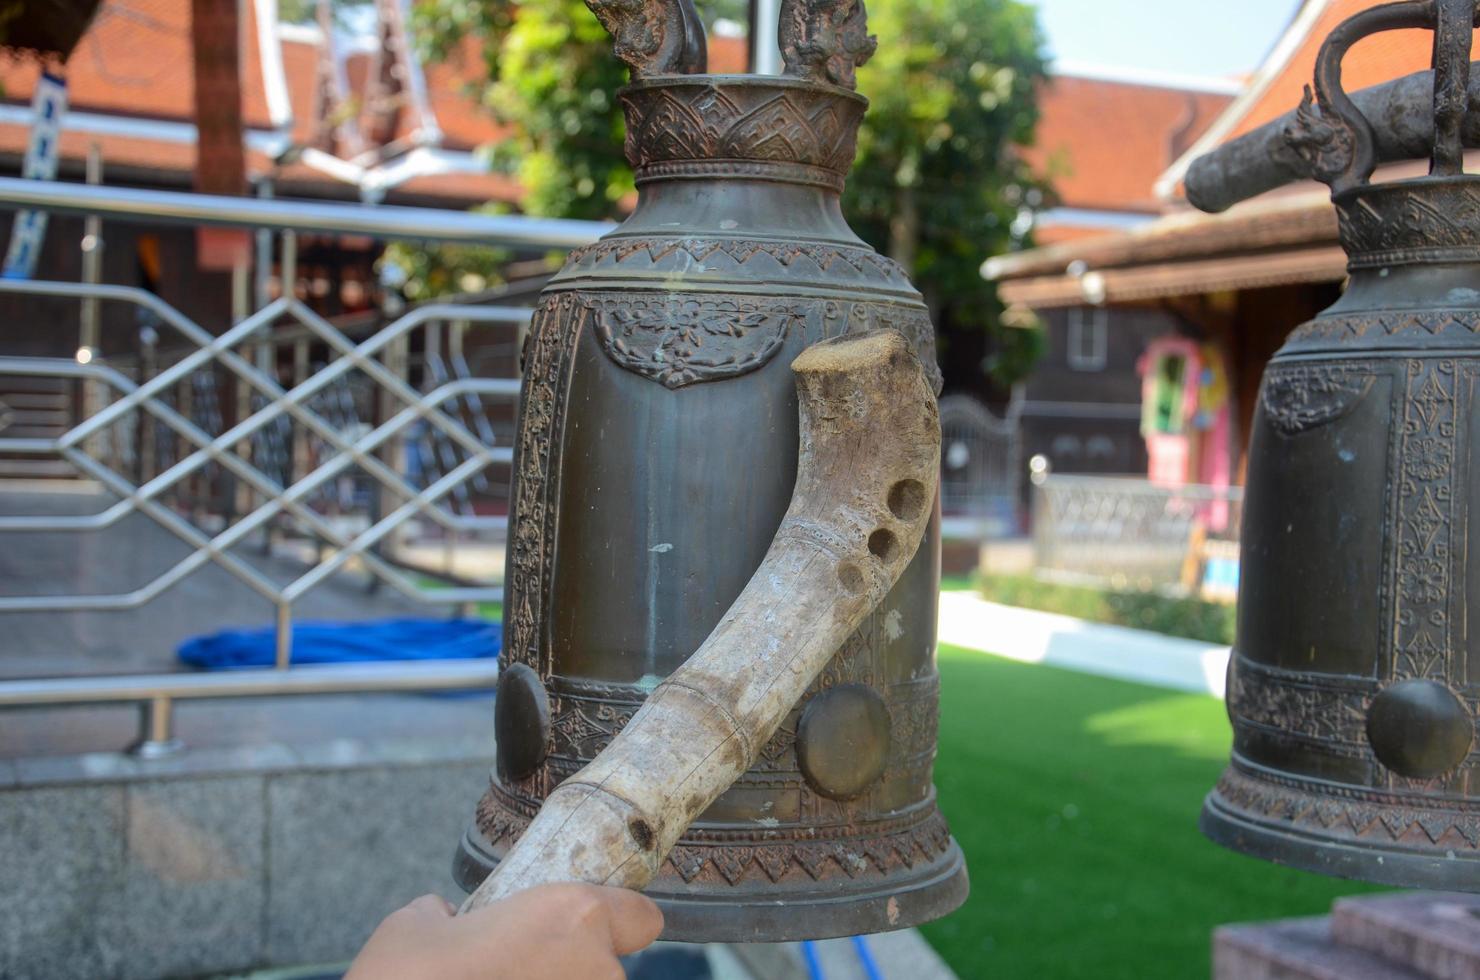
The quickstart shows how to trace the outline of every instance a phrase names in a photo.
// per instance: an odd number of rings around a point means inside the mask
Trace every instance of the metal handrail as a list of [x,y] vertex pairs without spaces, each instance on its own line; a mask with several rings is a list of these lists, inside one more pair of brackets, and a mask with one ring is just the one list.
[[475,660],[434,660],[388,663],[356,663],[295,666],[286,670],[245,670],[217,673],[195,673],[70,677],[11,680],[0,684],[0,707],[40,706],[70,704],[126,703],[163,698],[173,700],[379,692],[450,690],[491,687],[497,682],[498,669],[494,659]]
[[[352,339],[292,295],[268,302],[219,332],[193,320],[146,290],[110,284],[12,280],[0,284],[0,292],[132,305],[191,346],[156,370],[119,371],[84,341],[76,359],[0,357],[6,375],[67,378],[84,386],[84,418],[53,437],[0,436],[0,452],[16,457],[57,455],[119,497],[119,502],[96,515],[8,515],[0,519],[0,531],[95,531],[136,510],[192,547],[192,553],[154,581],[122,595],[0,597],[0,610],[30,612],[132,608],[209,563],[216,563],[276,605],[276,670],[0,680],[0,707],[133,702],[142,707],[142,733],[134,751],[148,758],[176,751],[173,704],[176,700],[315,694],[491,689],[498,675],[495,660],[301,666],[291,663],[292,609],[296,600],[353,560],[403,595],[455,607],[502,599],[501,587],[454,581],[451,588],[424,589],[378,549],[387,536],[418,515],[441,527],[450,545],[457,533],[503,530],[507,519],[498,514],[456,513],[438,502],[491,465],[509,466],[513,447],[494,444],[494,432],[481,416],[483,400],[517,402],[519,379],[437,375],[413,389],[408,365],[412,330],[462,329],[479,322],[528,329],[530,309],[431,303],[392,317],[365,339]],[[97,216],[119,222],[240,227],[283,236],[283,277],[294,274],[296,232],[352,234],[383,240],[417,240],[562,250],[591,243],[613,227],[610,223],[495,216],[432,209],[249,198],[0,178],[0,207]],[[287,586],[277,586],[228,550],[281,514],[290,517],[320,542],[319,562]],[[161,495],[210,466],[218,467],[263,502],[217,532],[206,533],[162,503]],[[134,482],[91,454],[134,411],[183,448]],[[312,509],[310,498],[354,467],[400,504],[371,510],[366,528],[350,530]],[[262,435],[266,426],[290,423],[323,450],[301,473],[273,469],[233,448]],[[232,379],[242,403],[230,428],[195,416],[172,392],[208,370]],[[353,375],[369,382],[387,414],[374,425],[351,426],[323,413],[312,399]],[[413,486],[408,473],[382,456],[414,426],[423,426],[457,453]],[[269,350],[284,323],[301,326],[305,340],[328,348],[330,362],[281,384]],[[90,390],[104,403],[87,409]],[[473,422],[465,424],[459,408],[469,408]]]
[[492,691],[498,680],[498,667],[495,659],[473,660],[435,660],[389,663],[349,663],[297,666],[283,670],[251,670],[198,674],[189,673],[25,679],[0,681],[0,709],[90,704],[137,703],[141,705],[141,734],[132,751],[143,758],[160,758],[177,752],[183,745],[174,733],[174,701],[252,697],[478,690]]
[[300,232],[321,232],[362,235],[383,240],[409,240],[556,249],[569,249],[589,244],[615,227],[612,223],[509,215],[490,215],[436,209],[395,206],[365,206],[302,200],[250,198],[0,177],[0,209],[33,209],[135,222],[222,226]]
[[[223,464],[256,488],[278,497],[283,507],[341,550],[330,570],[354,554],[405,596],[419,596],[420,591],[400,573],[365,548],[365,543],[349,540],[300,503],[302,496],[338,472],[324,467],[289,488],[271,486],[260,473],[220,447],[238,440],[229,434],[213,439],[155,401],[144,401],[143,407],[203,446],[201,456]],[[147,485],[134,491],[118,485],[111,476],[81,454],[66,453],[78,465],[100,475],[100,481],[114,485],[123,498],[119,503],[95,515],[54,517],[13,516],[0,518],[0,532],[94,530],[110,527],[158,491]],[[166,576],[146,587],[119,596],[25,597],[0,596],[0,611],[72,611],[129,609],[145,604],[196,566],[181,562],[179,577]],[[517,383],[504,379],[469,379],[446,383],[359,440],[355,447],[362,453],[370,452],[413,419],[464,393],[478,392],[512,398],[517,395]],[[270,505],[209,542],[184,529],[188,541],[226,561],[270,600],[292,599],[323,579],[326,562],[314,570],[315,579],[303,586],[276,589],[250,569],[224,554],[224,549],[261,525],[277,510]],[[99,364],[80,365],[72,361],[0,357],[0,373],[21,373],[26,368],[18,362],[35,361],[38,371],[47,375],[95,378],[126,394],[137,389],[129,380]],[[438,598],[445,604],[502,600],[502,589],[445,589]],[[50,440],[11,440],[0,436],[0,451],[21,449],[44,452],[57,448]],[[512,448],[483,449],[472,461],[512,461]],[[163,519],[182,529],[185,525],[164,513]],[[415,496],[422,500],[430,495],[430,489]]]

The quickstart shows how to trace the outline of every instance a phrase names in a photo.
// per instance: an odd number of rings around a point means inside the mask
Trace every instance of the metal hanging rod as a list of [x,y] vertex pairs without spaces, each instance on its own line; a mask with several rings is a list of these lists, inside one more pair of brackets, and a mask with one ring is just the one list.
[[538,248],[567,249],[589,244],[616,226],[605,222],[537,218],[515,215],[487,215],[431,208],[378,206],[286,199],[268,199],[92,185],[0,177],[0,209],[36,209],[126,221],[272,229],[284,231],[356,234],[387,240],[418,240]]

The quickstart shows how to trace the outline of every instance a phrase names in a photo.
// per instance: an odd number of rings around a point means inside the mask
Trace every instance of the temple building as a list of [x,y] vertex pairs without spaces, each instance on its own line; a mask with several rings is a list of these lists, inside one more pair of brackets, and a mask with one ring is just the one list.
[[[1053,189],[1053,202],[1035,215],[1033,239],[1041,249],[1068,248],[1136,232],[1154,223],[1164,210],[1153,189],[1157,178],[1194,143],[1230,104],[1241,85],[1233,80],[1114,69],[1060,62],[1040,93],[1040,117],[1033,146],[1025,152],[1030,165]],[[1022,458],[1046,455],[1059,472],[1124,473],[1144,471],[1147,455],[1139,433],[1141,386],[1136,364],[1151,339],[1176,330],[1176,314],[1153,308],[1119,308],[1082,303],[1035,310],[1046,334],[1047,351],[1016,397]]]
[[[239,189],[200,185],[222,167],[202,164],[214,121],[200,118],[191,0],[104,0],[63,66],[20,52],[0,51],[0,176],[19,176],[35,125],[34,97],[45,70],[61,78],[66,88],[56,149],[55,180],[82,182],[92,167],[94,179],[106,185],[464,209],[491,203],[518,209],[523,194],[515,178],[492,170],[483,150],[505,137],[505,130],[479,101],[484,63],[477,43],[469,38],[440,63],[422,62],[409,35],[407,0],[376,0],[355,24],[338,21],[329,3],[304,5],[320,15],[304,23],[282,21],[277,0],[250,0],[229,5],[238,15],[216,26],[236,39],[236,92],[211,93],[206,102],[238,100],[244,171]],[[169,299],[198,322],[228,322],[234,295],[229,262],[213,262],[208,243],[191,228],[108,224],[100,281],[145,287]],[[379,289],[375,267],[383,244],[352,236],[299,236],[297,292],[311,307],[332,319],[375,311]],[[82,279],[82,218],[52,218],[37,266],[49,279]],[[744,71],[747,45],[740,36],[711,38],[710,60],[718,71]],[[0,213],[0,241],[9,237],[10,215]],[[258,303],[282,290],[274,280]],[[527,284],[536,293],[542,276]]]
[[[1313,182],[1279,189],[1214,216],[1195,212],[1186,203],[1180,183],[1193,159],[1295,108],[1311,79],[1321,41],[1338,23],[1377,0],[1305,0],[1263,62],[1216,117],[1147,185],[1154,218],[1100,235],[1040,236],[1040,247],[990,259],[982,267],[1010,308],[1032,311],[1048,325],[1054,348],[1047,371],[1056,372],[1102,350],[1122,350],[1139,365],[1132,419],[1143,447],[1144,472],[1161,486],[1242,484],[1245,440],[1264,364],[1291,330],[1337,298],[1345,276],[1345,256],[1337,243],[1335,214],[1326,187]],[[1428,68],[1433,44],[1429,31],[1386,32],[1357,42],[1344,61],[1343,81],[1350,91]],[[1376,180],[1423,170],[1424,162],[1384,167]],[[1110,113],[1097,119],[1102,131],[1120,133],[1123,119]],[[1128,149],[1106,166],[1134,166],[1137,154]],[[1057,469],[1064,453],[1044,450]]]

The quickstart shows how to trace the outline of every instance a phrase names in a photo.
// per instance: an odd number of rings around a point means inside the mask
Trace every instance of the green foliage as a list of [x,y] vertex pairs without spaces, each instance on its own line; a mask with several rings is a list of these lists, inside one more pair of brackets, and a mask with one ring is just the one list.
[[1107,600],[1119,624],[1164,634],[1231,645],[1235,638],[1236,608],[1233,604],[1181,597],[1168,597],[1148,592],[1112,592],[1107,594]]
[[982,260],[1019,242],[1013,227],[1024,204],[1043,195],[1016,150],[1030,142],[1037,117],[1035,90],[1045,71],[1035,8],[1018,0],[874,0],[869,4],[870,28],[881,38],[877,53],[859,72],[858,87],[871,99],[844,205],[854,229],[874,246],[906,264],[944,331],[992,330],[997,352],[987,366],[996,379],[1007,384],[1024,376],[1042,351],[1036,331],[1001,329],[995,288],[979,276]]
[[972,578],[967,575],[948,575],[941,575],[940,586],[941,592],[962,591],[970,591],[975,587]]
[[1089,586],[1045,582],[1028,575],[990,575],[981,577],[979,587],[984,598],[999,603],[1067,615],[1090,621],[1124,626],[1212,643],[1233,644],[1235,629],[1235,609],[1233,605],[1194,598],[1168,596],[1152,592],[1102,589]]
[[634,188],[621,152],[623,125],[612,93],[627,81],[625,69],[610,53],[610,39],[581,0],[526,0],[518,4],[505,0],[419,0],[412,9],[416,31],[431,59],[446,58],[467,36],[479,39],[488,86],[480,93],[483,103],[510,131],[507,139],[490,149],[494,168],[515,174],[526,190],[525,211],[539,215],[591,219],[613,217],[621,199]]
[[[278,9],[279,19],[284,22],[302,24],[315,22],[317,17],[318,0],[279,0]],[[374,0],[330,0],[331,10],[336,20],[342,24],[357,13],[366,10]]]
[[1207,841],[1196,829],[1201,802],[1228,760],[1231,736],[1224,705],[1215,699],[1006,660],[956,648],[942,646],[939,750],[934,773],[940,804],[966,857],[972,878],[972,893],[961,910],[923,928],[924,935],[962,978],[1032,978],[1036,980],[1176,980],[1208,976],[1210,931],[1218,924],[1327,913],[1334,898],[1371,890],[1370,886],[1300,872],[1234,854]]
[[378,264],[383,280],[392,284],[399,283],[402,295],[409,300],[417,302],[458,293],[474,293],[503,283],[503,269],[509,258],[508,249],[480,246],[394,242],[387,246]]
[[983,366],[989,376],[1001,386],[1007,387],[1027,377],[1039,360],[1047,352],[1047,336],[1040,323],[1025,327],[1012,327],[996,324],[991,352]]
[[[402,294],[411,301],[423,301],[456,293],[473,293],[503,283],[505,269],[512,256],[507,248],[493,246],[412,242],[393,242],[388,244],[377,265],[382,281],[398,285]],[[475,210],[493,214],[508,211],[503,205],[493,204]]]
[[[507,139],[488,149],[494,169],[517,176],[525,190],[524,211],[541,216],[586,219],[618,218],[622,202],[635,188],[622,151],[624,124],[613,94],[628,81],[626,68],[612,55],[610,38],[581,0],[418,0],[413,7],[414,30],[427,58],[438,61],[452,56],[466,38],[478,39],[487,84],[478,95],[485,107],[510,130]],[[702,0],[697,5],[707,19],[744,12],[743,0]]]
[[[859,138],[859,158],[849,181],[844,210],[862,238],[906,264],[944,331],[993,331],[992,355],[982,367],[1003,384],[1023,378],[1042,351],[1042,338],[1035,330],[1001,329],[995,289],[979,277],[980,261],[1014,244],[1014,223],[1024,205],[1042,196],[1015,150],[1030,141],[1036,118],[1034,90],[1044,71],[1035,10],[1022,0],[872,0],[870,28],[881,37],[878,53],[859,73],[859,88],[873,100]],[[430,60],[451,58],[467,39],[476,39],[488,83],[479,94],[484,106],[509,128],[508,139],[489,149],[495,168],[516,176],[526,189],[525,211],[537,215],[595,219],[617,217],[634,184],[621,151],[624,126],[613,93],[628,80],[605,32],[580,0],[418,0],[413,8],[416,33]],[[699,0],[704,19],[740,16],[744,0]]]

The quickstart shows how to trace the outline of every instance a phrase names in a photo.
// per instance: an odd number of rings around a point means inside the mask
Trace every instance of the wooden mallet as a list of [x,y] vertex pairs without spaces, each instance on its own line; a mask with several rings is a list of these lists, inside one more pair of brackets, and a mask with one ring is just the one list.
[[575,881],[643,889],[654,876],[668,853],[690,824],[754,762],[758,753],[828,661],[888,593],[916,552],[932,514],[939,467],[940,431],[936,399],[917,358],[901,334],[891,329],[827,340],[807,348],[793,363],[800,403],[800,444],[797,481],[789,507],[762,564],[708,638],[683,666],[658,685],[619,735],[588,765],[555,788],[518,842],[461,907],[467,912],[538,884]]

